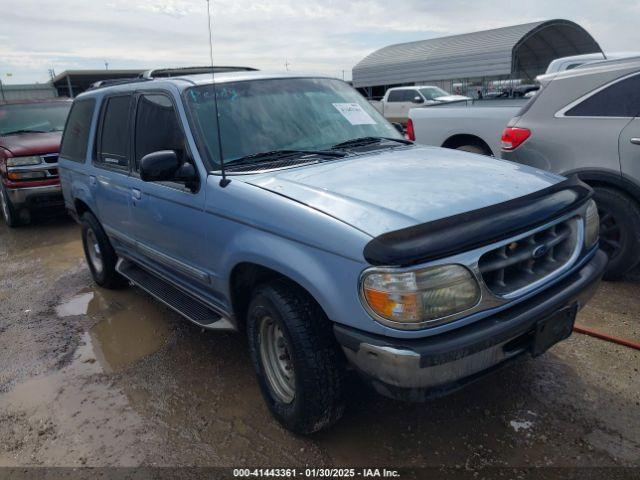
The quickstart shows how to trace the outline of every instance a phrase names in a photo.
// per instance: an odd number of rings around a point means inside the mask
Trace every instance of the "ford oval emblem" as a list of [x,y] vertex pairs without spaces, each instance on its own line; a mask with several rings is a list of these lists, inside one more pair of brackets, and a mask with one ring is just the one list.
[[540,245],[533,250],[532,255],[533,259],[538,259],[545,255],[549,250],[549,248],[545,245]]

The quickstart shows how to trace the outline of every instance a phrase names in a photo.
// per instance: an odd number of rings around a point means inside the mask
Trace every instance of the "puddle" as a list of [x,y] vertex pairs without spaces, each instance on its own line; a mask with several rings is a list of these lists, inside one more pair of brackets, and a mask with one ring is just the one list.
[[89,346],[82,347],[78,350],[89,348],[104,371],[108,373],[118,371],[160,349],[169,335],[168,320],[172,314],[154,300],[136,288],[131,288],[127,290],[111,291],[96,287],[85,289],[56,307],[55,311],[59,317],[88,316],[98,321],[85,334],[84,343]]
[[94,292],[88,292],[86,293],[81,293],[73,297],[67,301],[61,304],[56,307],[56,314],[60,317],[64,317],[82,315],[86,314],[90,303],[94,298]]
[[117,371],[159,350],[165,342],[169,334],[167,321],[160,316],[142,312],[138,308],[119,312],[101,321],[91,328],[89,332],[97,359],[107,372]]

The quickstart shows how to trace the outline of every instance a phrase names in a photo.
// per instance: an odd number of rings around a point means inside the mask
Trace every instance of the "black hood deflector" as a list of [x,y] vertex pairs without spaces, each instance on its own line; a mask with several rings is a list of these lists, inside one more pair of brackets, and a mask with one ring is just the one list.
[[364,248],[364,257],[371,265],[398,265],[403,266],[435,260],[505,239],[544,224],[575,209],[592,197],[593,191],[589,186],[579,180],[576,175],[566,180],[539,191],[501,203],[475,210],[380,235],[369,242]]

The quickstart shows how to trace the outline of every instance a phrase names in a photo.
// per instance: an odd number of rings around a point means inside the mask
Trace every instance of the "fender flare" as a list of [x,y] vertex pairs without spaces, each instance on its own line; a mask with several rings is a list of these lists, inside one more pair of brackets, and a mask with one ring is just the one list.
[[628,194],[635,200],[640,202],[640,183],[630,177],[623,174],[617,174],[609,170],[599,169],[577,169],[563,172],[562,175],[567,176],[576,175],[584,182],[588,184],[606,184],[614,187]]

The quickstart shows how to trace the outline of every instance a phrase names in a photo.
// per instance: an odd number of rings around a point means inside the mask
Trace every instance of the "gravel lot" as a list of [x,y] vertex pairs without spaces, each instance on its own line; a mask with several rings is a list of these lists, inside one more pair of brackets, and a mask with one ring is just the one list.
[[[640,466],[640,352],[577,333],[536,360],[524,359],[450,396],[424,404],[404,404],[377,397],[354,380],[349,408],[343,421],[333,429],[308,439],[288,434],[271,419],[258,391],[242,336],[202,332],[134,287],[116,292],[94,288],[84,262],[78,226],[64,217],[9,231],[2,222],[0,228],[0,466],[116,466],[155,465],[230,466],[377,466],[400,467],[441,466],[472,468],[491,466]],[[578,323],[640,342],[640,275],[623,282],[603,284],[596,298],[579,316]]]

